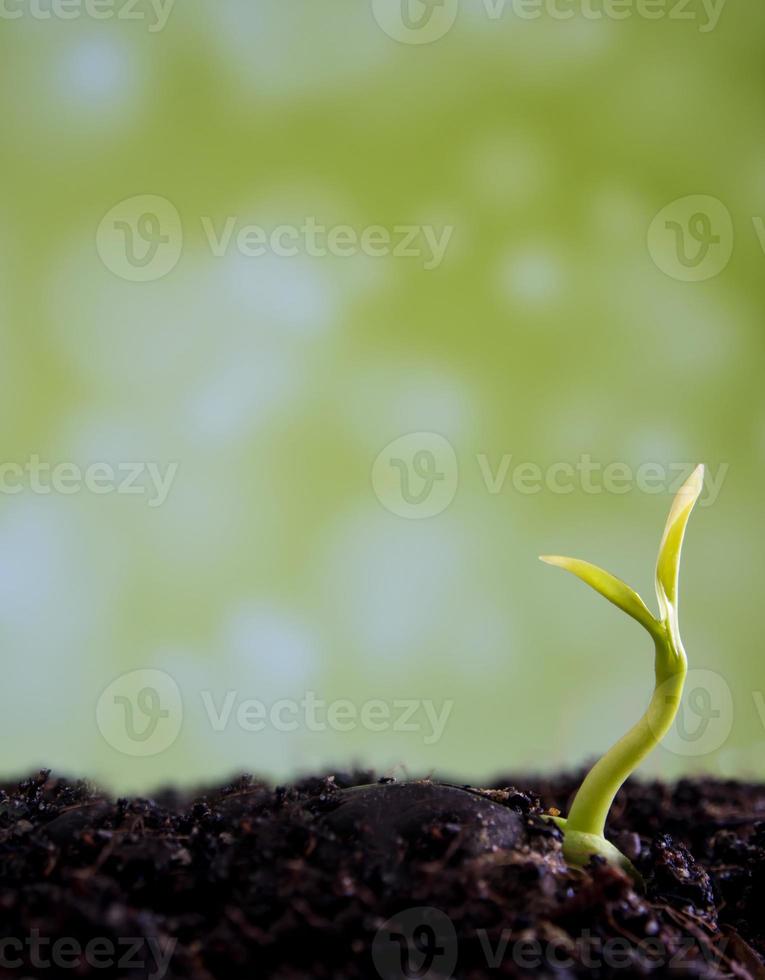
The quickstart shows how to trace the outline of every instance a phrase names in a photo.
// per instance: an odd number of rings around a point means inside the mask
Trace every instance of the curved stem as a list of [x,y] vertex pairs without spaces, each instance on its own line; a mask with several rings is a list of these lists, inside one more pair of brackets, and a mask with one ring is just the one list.
[[643,759],[655,748],[672,725],[679,706],[687,670],[687,660],[682,648],[676,649],[667,632],[656,636],[655,689],[645,714],[590,770],[575,797],[566,824],[566,830],[599,835],[603,835],[607,816],[617,792]]

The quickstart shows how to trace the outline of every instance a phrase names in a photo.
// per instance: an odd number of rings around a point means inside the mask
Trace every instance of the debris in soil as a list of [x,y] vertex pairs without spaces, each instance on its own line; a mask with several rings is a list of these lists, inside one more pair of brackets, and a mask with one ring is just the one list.
[[[0,977],[115,977],[204,980],[401,978],[566,977],[655,976],[765,978],[765,786],[708,780],[684,781],[672,786],[631,781],[620,793],[611,814],[609,837],[631,857],[646,881],[646,894],[637,894],[628,876],[596,860],[586,869],[568,869],[561,856],[561,834],[543,815],[554,807],[565,813],[578,777],[503,780],[491,791],[426,782],[375,782],[371,773],[337,774],[276,788],[245,778],[192,799],[167,791],[154,799],[112,800],[84,782],[70,783],[45,773],[0,791]],[[518,789],[531,781],[535,792]]]

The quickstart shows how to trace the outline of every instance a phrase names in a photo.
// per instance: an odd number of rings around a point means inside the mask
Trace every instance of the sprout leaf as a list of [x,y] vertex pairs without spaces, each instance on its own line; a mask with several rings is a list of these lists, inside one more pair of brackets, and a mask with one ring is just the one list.
[[543,562],[565,569],[579,578],[646,628],[651,635],[655,635],[659,625],[637,592],[620,579],[598,566],[583,560],[558,556],[539,556]]
[[[680,556],[686,527],[691,512],[703,489],[704,466],[699,464],[677,493],[667,520],[660,546],[656,570],[656,590],[662,615],[669,620],[676,618]],[[674,609],[674,616],[670,615]]]

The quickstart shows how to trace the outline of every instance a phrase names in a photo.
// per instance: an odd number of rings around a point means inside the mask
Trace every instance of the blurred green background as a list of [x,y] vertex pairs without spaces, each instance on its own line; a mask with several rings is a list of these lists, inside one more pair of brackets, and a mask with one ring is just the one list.
[[[0,602],[2,771],[16,775],[42,764],[128,791],[213,780],[242,769],[278,779],[326,766],[365,764],[399,775],[431,772],[479,781],[499,772],[575,767],[605,748],[640,713],[652,686],[651,646],[636,625],[579,584],[536,561],[546,551],[586,557],[624,577],[652,603],[652,565],[676,477],[700,460],[720,482],[693,517],[684,558],[682,625],[693,672],[682,724],[643,772],[765,775],[765,662],[762,655],[763,289],[765,7],[753,3],[550,1],[447,0],[434,6],[415,0],[180,0],[170,5],[5,0],[0,19],[3,193],[0,227],[0,461]],[[336,706],[331,720],[312,723],[300,703],[309,695]],[[308,241],[306,222],[335,230],[332,245]],[[602,469],[613,462],[629,475],[617,485]],[[589,458],[596,474],[587,485],[576,468]],[[151,473],[168,477],[160,494]]]

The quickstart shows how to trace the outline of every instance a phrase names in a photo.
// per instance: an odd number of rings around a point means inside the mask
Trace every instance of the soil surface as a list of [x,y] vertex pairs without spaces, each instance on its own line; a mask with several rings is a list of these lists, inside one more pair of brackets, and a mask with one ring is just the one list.
[[245,778],[191,797],[164,791],[153,799],[113,800],[86,783],[55,779],[46,772],[0,791],[0,977],[114,977],[210,980],[400,978],[567,977],[765,977],[765,785],[703,780],[668,785],[633,781],[619,794],[609,821],[609,836],[642,872],[644,893],[623,873],[595,861],[585,870],[570,870],[562,859],[560,832],[542,816],[552,807],[565,813],[580,777],[501,779],[491,791],[423,782],[377,781],[372,773],[338,773],[277,788]]

